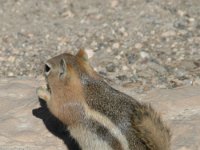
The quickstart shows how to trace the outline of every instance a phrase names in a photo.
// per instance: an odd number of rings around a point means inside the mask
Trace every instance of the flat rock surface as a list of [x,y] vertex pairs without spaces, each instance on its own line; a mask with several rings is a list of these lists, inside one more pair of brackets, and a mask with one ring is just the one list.
[[[74,141],[69,138],[69,134],[58,120],[51,115],[46,109],[44,103],[39,103],[35,91],[36,87],[42,83],[33,79],[0,79],[0,103],[1,101],[0,110],[0,130],[1,128],[0,137],[0,150],[14,150],[18,149],[29,150],[60,150],[67,149],[67,144],[69,148],[75,149]],[[130,92],[132,96],[140,98],[141,101],[150,102],[155,108],[161,112],[165,120],[169,125],[173,132],[172,143],[172,150],[200,150],[199,140],[200,142],[200,100],[200,86],[191,86],[170,90],[156,90],[144,95],[134,95],[130,88],[124,89],[126,88],[120,89],[130,94]]]
[[[0,127],[1,131],[0,138],[0,150],[14,150],[18,149],[29,150],[61,150],[66,149],[65,146],[61,140],[57,138],[47,130],[42,120],[37,118],[33,114],[33,109],[40,108],[39,103],[36,94],[35,90],[39,83],[32,80],[4,79],[0,79],[0,103],[1,101],[0,110]],[[51,116],[46,116],[47,119]]]
[[169,124],[172,130],[173,137],[172,138],[172,149],[175,150],[199,150],[200,148],[200,114],[200,88],[199,86],[193,87],[189,86],[191,87],[182,87],[177,89],[169,90],[158,90],[154,92],[149,93],[143,100],[146,100],[152,103],[153,106],[162,113],[165,119]]

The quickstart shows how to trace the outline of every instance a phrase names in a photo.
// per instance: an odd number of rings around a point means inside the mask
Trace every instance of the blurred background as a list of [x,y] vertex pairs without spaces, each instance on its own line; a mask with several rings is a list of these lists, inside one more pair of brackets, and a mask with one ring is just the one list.
[[22,0],[0,0],[0,78],[15,77],[24,77],[39,78],[42,76],[43,64],[47,59],[64,52],[68,52],[75,54],[80,48],[84,48],[90,57],[90,61],[95,70],[108,79],[124,87],[130,87],[134,88],[136,92],[141,93],[157,88],[173,88],[188,85],[200,85],[200,0],[99,0]]

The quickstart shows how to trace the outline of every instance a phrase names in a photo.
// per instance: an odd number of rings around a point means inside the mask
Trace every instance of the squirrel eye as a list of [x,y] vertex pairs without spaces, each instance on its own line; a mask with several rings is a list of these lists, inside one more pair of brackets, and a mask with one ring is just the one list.
[[60,64],[59,73],[59,77],[60,79],[64,79],[65,75],[66,77],[67,71],[67,67],[66,63],[64,59],[61,59]]
[[47,63],[46,62],[44,69],[45,74],[46,76],[49,75],[49,74],[51,70],[51,66]]

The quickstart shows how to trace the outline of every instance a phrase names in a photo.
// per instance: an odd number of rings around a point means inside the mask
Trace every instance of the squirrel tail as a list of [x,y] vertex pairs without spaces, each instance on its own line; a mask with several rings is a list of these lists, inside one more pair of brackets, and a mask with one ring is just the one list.
[[148,150],[169,150],[170,148],[170,140],[171,136],[170,131],[167,126],[165,126],[161,119],[159,114],[149,105],[143,104],[138,104],[141,106],[134,108],[134,114],[132,120],[132,125],[136,135],[146,146]]

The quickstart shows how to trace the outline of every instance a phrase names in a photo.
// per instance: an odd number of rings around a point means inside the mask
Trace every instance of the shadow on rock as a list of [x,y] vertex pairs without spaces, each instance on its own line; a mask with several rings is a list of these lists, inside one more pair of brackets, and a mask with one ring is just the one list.
[[63,140],[63,141],[67,146],[69,150],[81,150],[77,142],[71,137],[69,132],[66,128],[64,124],[60,121],[51,113],[47,107],[45,100],[39,99],[40,105],[42,107],[35,109],[33,109],[32,112],[35,117],[42,119],[47,129],[53,134],[59,138]]

